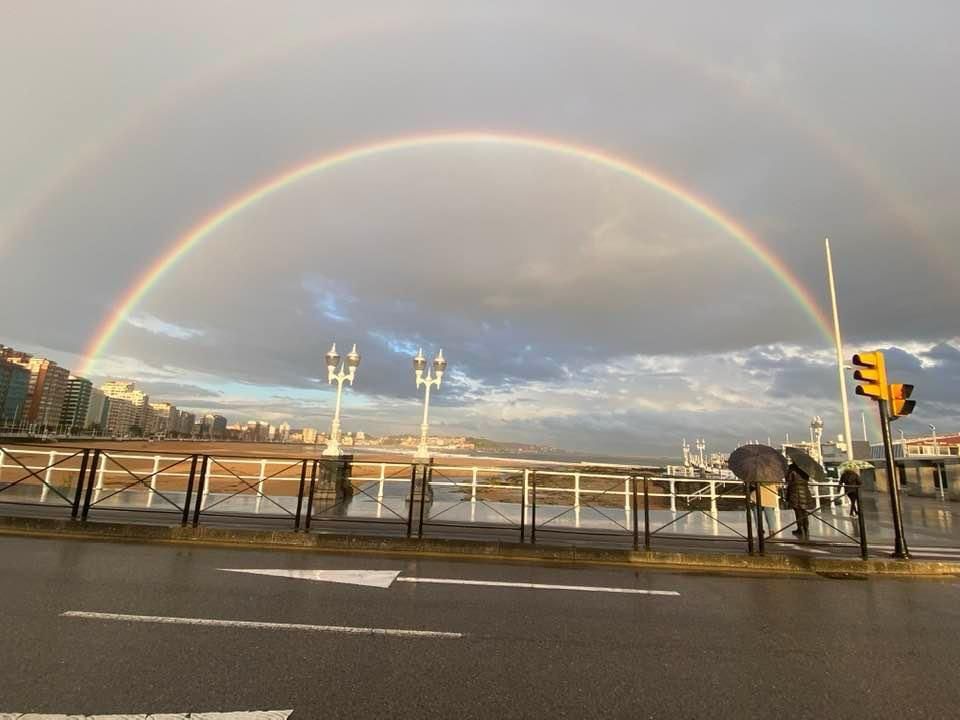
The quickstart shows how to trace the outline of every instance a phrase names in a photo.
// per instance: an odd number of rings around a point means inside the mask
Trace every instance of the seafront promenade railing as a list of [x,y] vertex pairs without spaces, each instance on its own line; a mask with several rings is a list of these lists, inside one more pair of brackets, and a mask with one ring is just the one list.
[[[665,541],[741,543],[750,551],[764,551],[768,543],[795,542],[793,512],[779,507],[772,509],[774,527],[769,527],[756,501],[759,489],[734,479],[663,477],[647,469],[580,464],[456,464],[437,460],[428,464],[358,459],[350,461],[304,456],[247,456],[208,452],[134,452],[121,448],[7,444],[0,447],[0,506],[11,512],[59,513],[81,521],[101,521],[125,515],[132,522],[266,526],[309,531],[341,531],[360,526],[360,532],[455,537],[491,536],[521,542],[579,542],[624,543],[649,549]],[[816,507],[810,511],[811,542],[866,551],[866,536],[862,518],[849,518],[841,505],[847,498],[835,482],[812,485]]]

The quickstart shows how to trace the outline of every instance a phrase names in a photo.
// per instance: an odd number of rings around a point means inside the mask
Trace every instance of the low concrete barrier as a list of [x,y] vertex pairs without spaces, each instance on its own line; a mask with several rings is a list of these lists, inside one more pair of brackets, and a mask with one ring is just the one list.
[[108,523],[77,523],[66,520],[20,517],[0,517],[0,534],[101,540],[257,547],[278,547],[326,552],[374,553],[406,556],[451,557],[508,561],[646,566],[695,570],[825,575],[829,577],[856,576],[902,576],[925,577],[960,576],[960,563],[927,560],[857,559],[807,557],[777,554],[758,555],[668,551],[641,551],[564,546],[556,547],[495,541],[401,538],[198,527],[174,527]]

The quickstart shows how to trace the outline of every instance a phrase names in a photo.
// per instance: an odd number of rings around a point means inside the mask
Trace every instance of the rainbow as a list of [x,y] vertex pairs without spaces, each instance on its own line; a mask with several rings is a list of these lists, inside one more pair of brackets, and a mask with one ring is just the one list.
[[755,236],[715,206],[673,181],[646,168],[598,149],[551,138],[494,132],[468,131],[403,136],[348,147],[303,163],[267,180],[236,197],[185,232],[147,269],[129,287],[97,329],[86,349],[81,374],[90,375],[98,358],[138,304],[161,279],[169,271],[200,242],[252,206],[277,192],[318,173],[371,157],[415,149],[470,145],[493,145],[526,148],[587,161],[631,177],[651,187],[661,190],[709,220],[739,242],[777,278],[832,343],[832,334],[830,322],[809,291],[783,262]]

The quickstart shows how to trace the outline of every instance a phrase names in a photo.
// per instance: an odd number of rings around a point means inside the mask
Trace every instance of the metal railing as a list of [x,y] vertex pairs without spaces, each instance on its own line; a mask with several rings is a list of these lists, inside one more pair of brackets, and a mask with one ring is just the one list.
[[[358,526],[367,532],[392,532],[407,536],[494,535],[522,543],[555,542],[580,536],[649,550],[664,543],[717,541],[744,545],[749,553],[796,541],[789,536],[798,521],[786,522],[779,507],[773,512],[778,526],[769,533],[758,500],[758,488],[730,479],[664,477],[628,469],[516,463],[502,466],[335,459],[311,457],[255,457],[209,453],[139,453],[113,448],[11,445],[0,446],[0,505],[49,508],[83,522],[124,513],[135,522],[169,522],[176,517],[182,525],[221,524],[284,527],[299,531],[330,531]],[[856,521],[838,515],[834,503],[848,493],[833,483],[810,484],[814,502],[807,515],[817,532],[809,544],[857,548],[864,557],[867,550],[862,512]]]

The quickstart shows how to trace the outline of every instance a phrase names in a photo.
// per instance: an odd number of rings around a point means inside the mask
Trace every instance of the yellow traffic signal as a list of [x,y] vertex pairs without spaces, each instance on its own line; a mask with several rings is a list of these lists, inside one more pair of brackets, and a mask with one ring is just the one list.
[[890,405],[890,413],[891,419],[911,414],[916,406],[916,401],[909,399],[914,389],[913,384],[891,384],[889,387]]
[[854,379],[862,384],[856,386],[856,394],[869,397],[875,400],[889,400],[888,383],[887,383],[883,353],[879,351],[855,354],[852,360],[854,365],[860,367],[854,373]]

